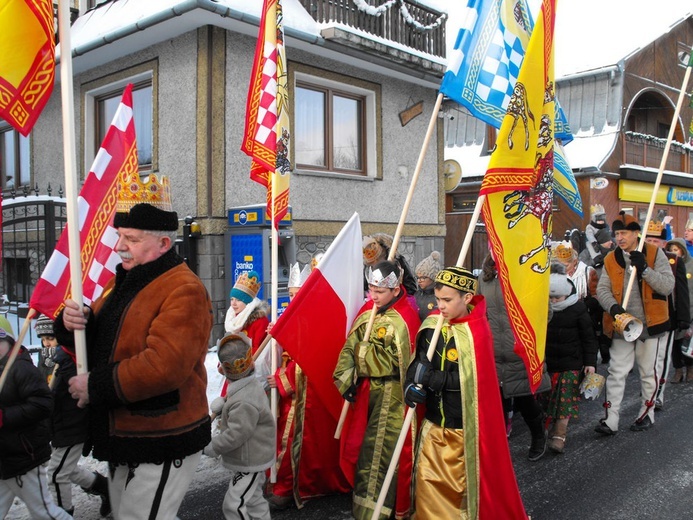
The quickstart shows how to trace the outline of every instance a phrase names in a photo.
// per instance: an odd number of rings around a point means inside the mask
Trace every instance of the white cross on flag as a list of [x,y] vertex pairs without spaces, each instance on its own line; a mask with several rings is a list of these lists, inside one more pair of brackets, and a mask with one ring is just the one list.
[[[138,170],[137,150],[132,105],[132,83],[125,89],[119,106],[78,197],[81,265],[84,304],[89,304],[101,295],[103,288],[115,273],[116,267],[120,262],[120,258],[114,250],[117,240],[116,230],[112,225],[116,208],[118,179]],[[59,314],[65,300],[71,296],[71,287],[68,248],[68,227],[66,227],[34,290],[30,302],[30,307],[53,319]]]

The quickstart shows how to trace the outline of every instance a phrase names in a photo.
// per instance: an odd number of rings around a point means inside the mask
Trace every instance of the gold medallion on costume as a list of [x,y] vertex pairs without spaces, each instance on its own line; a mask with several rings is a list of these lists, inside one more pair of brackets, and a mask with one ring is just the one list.
[[451,362],[457,362],[458,358],[458,352],[456,347],[452,348],[449,348],[446,352],[446,359]]
[[676,261],[676,259],[672,258],[671,259],[670,257],[669,262],[672,266]]
[[386,327],[379,327],[377,331],[377,336],[378,338],[382,338],[386,335],[386,331],[387,331]]
[[431,301],[430,303],[428,303],[427,307],[430,311],[431,310],[434,308],[434,305]]
[[686,273],[686,277],[689,279],[690,279],[692,275],[690,274],[692,273]]

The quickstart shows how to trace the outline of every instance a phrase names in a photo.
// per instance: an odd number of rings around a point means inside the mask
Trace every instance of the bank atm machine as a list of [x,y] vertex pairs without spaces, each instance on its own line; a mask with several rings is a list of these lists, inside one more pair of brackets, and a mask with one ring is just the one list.
[[[258,297],[269,302],[270,306],[275,306],[271,299],[271,221],[267,216],[265,204],[228,208],[228,229],[225,234],[225,274],[225,284],[227,296],[241,272],[255,270],[261,278],[261,287]],[[288,304],[288,284],[290,265],[296,262],[296,246],[294,233],[292,227],[292,210],[290,205],[286,214],[280,222],[278,234],[278,267],[277,271],[278,289],[277,316],[281,314]]]

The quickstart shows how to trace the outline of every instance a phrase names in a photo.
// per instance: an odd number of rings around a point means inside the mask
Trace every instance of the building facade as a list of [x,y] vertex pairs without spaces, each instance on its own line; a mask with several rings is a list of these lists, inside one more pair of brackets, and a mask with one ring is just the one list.
[[[213,340],[220,334],[228,303],[229,269],[227,262],[229,208],[264,203],[266,189],[249,179],[250,160],[240,149],[244,131],[247,90],[263,3],[236,0],[90,1],[73,3],[72,41],[74,112],[77,139],[78,175],[85,178],[125,86],[134,83],[134,109],[141,176],[153,173],[170,177],[174,208],[182,219],[190,215],[201,229],[195,234],[196,270],[212,296],[217,315]],[[282,0],[290,97],[292,181],[289,202],[292,208],[297,260],[306,264],[316,252],[324,251],[354,211],[359,212],[364,234],[383,232],[394,234],[407,195],[445,67],[445,14],[431,1],[404,0],[378,12],[361,0]],[[2,184],[6,200],[51,185],[55,197],[63,182],[61,83],[59,71],[53,95],[29,137],[24,139],[0,121],[0,138],[13,157],[2,165]],[[424,159],[399,248],[413,266],[435,249],[442,251],[445,232],[444,192],[437,176],[443,161],[442,123],[438,122]],[[3,276],[3,291],[24,299],[27,291],[10,291],[11,286],[34,283],[50,247],[24,253],[33,268],[20,282]],[[404,123],[399,116],[422,101],[423,114]]]

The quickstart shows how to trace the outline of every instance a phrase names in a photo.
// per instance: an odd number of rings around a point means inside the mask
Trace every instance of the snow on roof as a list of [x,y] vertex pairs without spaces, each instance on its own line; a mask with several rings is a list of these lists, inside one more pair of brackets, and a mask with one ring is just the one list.
[[[74,54],[82,54],[92,49],[118,40],[124,37],[146,29],[151,43],[172,38],[206,24],[212,23],[224,27],[245,25],[248,33],[256,34],[261,14],[262,2],[243,0],[151,0],[144,2],[137,0],[121,0],[101,5],[89,11],[77,19],[71,29],[71,44]],[[318,25],[297,0],[283,0],[285,30],[299,32],[318,39],[320,34]],[[55,53],[60,56],[60,45]]]
[[567,161],[572,169],[579,169],[591,167],[600,168],[605,159],[609,156],[617,141],[619,134],[617,127],[605,127],[600,133],[595,135],[593,131],[575,134],[573,141],[565,145],[564,148]]
[[460,164],[462,171],[462,178],[482,176],[486,173],[490,157],[490,155],[486,155],[482,156],[481,154],[486,147],[482,144],[474,144],[472,145],[446,147],[444,150],[444,156],[446,160],[451,159],[455,160]]
[[[575,134],[573,141],[564,146],[567,162],[573,170],[591,167],[600,168],[615,146],[619,135],[617,127],[606,127],[597,136],[592,131]],[[462,178],[478,177],[484,175],[488,167],[490,155],[481,155],[485,149],[485,144],[474,144],[472,145],[445,147],[444,152],[445,159],[453,159],[458,161],[462,169]]]

